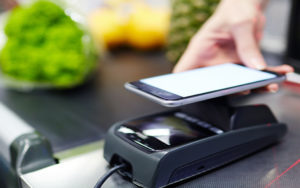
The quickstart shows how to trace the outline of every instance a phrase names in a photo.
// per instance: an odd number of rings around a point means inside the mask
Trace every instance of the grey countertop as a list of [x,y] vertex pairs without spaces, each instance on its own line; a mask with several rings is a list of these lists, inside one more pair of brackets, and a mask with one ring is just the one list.
[[[298,187],[300,180],[298,177],[300,173],[300,156],[299,143],[300,139],[299,112],[300,108],[299,101],[300,96],[299,89],[293,86],[287,85],[279,93],[273,94],[254,95],[233,100],[235,104],[243,104],[264,103],[269,105],[273,110],[279,120],[288,124],[289,130],[284,139],[279,143],[247,157],[218,169],[176,185],[171,186],[174,187],[190,188],[197,187],[209,187],[236,188],[240,187],[251,188],[255,187],[274,188],[280,187],[291,188]],[[61,160],[59,164],[55,165],[30,173],[26,174],[22,177],[24,182],[31,187],[40,187],[42,184],[44,188],[51,187],[61,188],[66,187],[80,188],[83,187],[93,187],[98,178],[107,171],[107,163],[103,158],[102,141],[97,144],[97,149],[68,158]],[[127,181],[122,179],[119,175],[115,174],[104,184],[104,188],[117,187],[136,187]]]

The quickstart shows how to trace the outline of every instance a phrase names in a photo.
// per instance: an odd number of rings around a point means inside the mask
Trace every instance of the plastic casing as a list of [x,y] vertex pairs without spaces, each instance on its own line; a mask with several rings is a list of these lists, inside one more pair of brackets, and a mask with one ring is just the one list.
[[163,187],[200,174],[221,166],[259,150],[279,140],[286,133],[287,129],[285,124],[275,122],[266,124],[255,125],[228,131],[220,135],[213,136],[169,149],[152,152],[146,152],[136,147],[123,139],[116,134],[118,127],[127,121],[115,124],[106,135],[104,150],[104,158],[113,166],[121,162],[127,163],[130,167],[130,171],[125,174],[137,185],[150,188]]

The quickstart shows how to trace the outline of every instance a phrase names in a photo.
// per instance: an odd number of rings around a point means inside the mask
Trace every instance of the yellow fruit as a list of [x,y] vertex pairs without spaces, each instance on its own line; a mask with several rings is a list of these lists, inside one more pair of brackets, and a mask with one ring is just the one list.
[[134,6],[133,10],[129,18],[127,29],[127,41],[130,45],[139,49],[149,49],[162,46],[166,43],[166,37],[168,32],[170,16],[168,10],[158,9],[154,9],[144,5],[139,4]]
[[96,39],[98,41],[102,41],[106,47],[110,48],[111,47],[117,46],[124,43],[126,40],[126,30],[125,32],[126,25],[126,21],[119,12],[111,8],[101,8],[101,9],[94,11],[89,17],[89,24],[91,31],[93,35]]
[[137,1],[141,1],[139,0],[105,0],[104,3],[108,5],[113,7],[117,7],[124,4],[125,3],[131,3]]
[[165,45],[168,32],[170,18],[170,14],[167,8],[163,9],[153,8],[145,4],[145,2],[141,0],[106,0],[106,6],[99,9],[90,14],[89,19],[89,25],[92,33],[97,41],[102,42],[108,48],[123,45],[125,44],[138,49],[151,49],[156,47],[160,47]]

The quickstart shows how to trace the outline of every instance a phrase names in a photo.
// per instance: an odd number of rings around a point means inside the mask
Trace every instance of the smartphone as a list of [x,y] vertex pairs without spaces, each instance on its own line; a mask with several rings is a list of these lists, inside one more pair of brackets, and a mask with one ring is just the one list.
[[229,63],[219,65],[201,68],[179,73],[169,74],[142,79],[138,81],[130,82],[125,84],[125,87],[129,90],[141,95],[162,105],[168,107],[176,107],[222,96],[240,92],[265,86],[271,83],[276,83],[284,81],[286,79],[285,75],[281,75],[274,72],[266,71],[267,70],[262,71],[246,67],[242,65]]

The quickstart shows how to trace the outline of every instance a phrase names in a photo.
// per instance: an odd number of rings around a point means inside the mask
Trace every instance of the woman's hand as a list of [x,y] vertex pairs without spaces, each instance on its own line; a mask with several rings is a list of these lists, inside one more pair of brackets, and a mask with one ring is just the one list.
[[[281,66],[274,68],[268,68],[260,51],[259,43],[262,38],[263,30],[265,22],[265,18],[263,12],[263,0],[222,0],[215,13],[198,32],[191,40],[187,49],[173,70],[175,72],[180,72],[196,68],[231,62],[236,63],[241,63],[249,67],[257,69],[271,69],[274,71],[284,74],[293,71],[293,68],[287,65]],[[278,90],[278,85],[272,84],[267,86],[267,90],[274,92]]]

